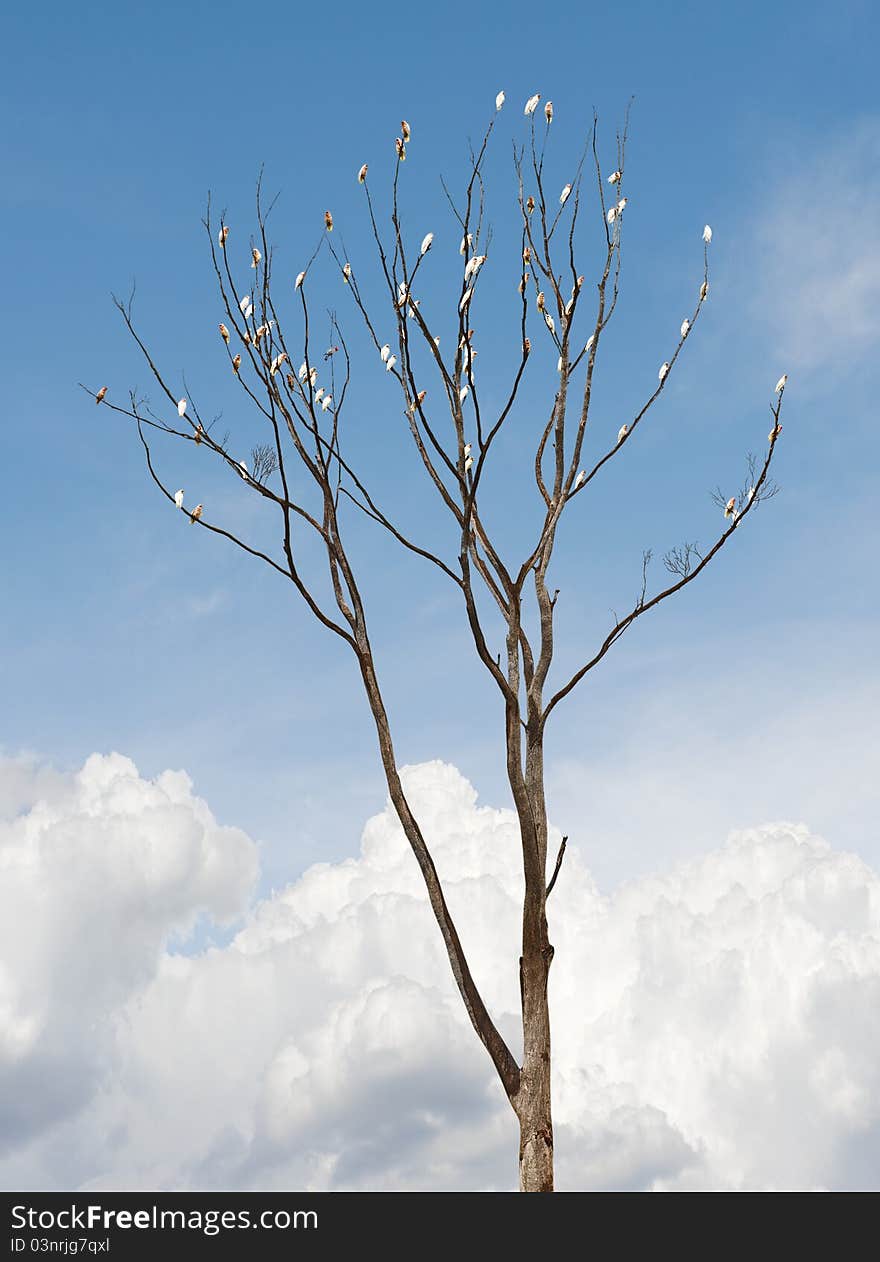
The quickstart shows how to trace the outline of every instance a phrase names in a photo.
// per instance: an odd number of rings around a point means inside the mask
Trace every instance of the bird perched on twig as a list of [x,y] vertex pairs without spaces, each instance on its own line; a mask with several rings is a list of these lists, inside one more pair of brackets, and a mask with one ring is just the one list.
[[221,248],[225,248],[226,241],[229,234],[229,227],[223,224],[218,233],[218,242]]
[[106,396],[108,388],[107,386],[102,386],[96,394],[95,399],[96,405],[100,404]]
[[503,90],[496,95],[495,101],[496,111],[500,111],[504,104],[505,100],[505,94]]
[[736,497],[731,497],[726,503],[724,511],[724,515],[726,519],[731,517],[734,515],[736,507]]
[[406,156],[405,145],[403,140],[399,137],[395,139],[395,148],[399,161],[404,161]]
[[233,370],[238,375],[241,363],[241,354],[236,354],[232,361]]
[[708,292],[708,282],[704,281],[701,286],[700,293],[699,297],[701,302],[707,298]]
[[226,325],[222,321],[219,325],[219,329],[221,336],[226,344],[228,345],[230,340],[230,336],[229,331]]
[[339,351],[339,346],[338,345],[330,347],[326,350],[323,356],[324,362],[328,361],[331,357]]
[[572,188],[572,184],[568,183],[563,188],[560,195],[560,205],[564,205],[570,195]]
[[358,172],[358,182],[362,184],[365,182],[367,176],[368,168],[368,164],[364,163],[360,168]]
[[325,228],[330,233],[333,229],[333,216],[329,210],[325,210],[324,217]]
[[683,321],[680,327],[680,334],[683,339],[687,334],[690,328],[690,322],[686,317]]
[[781,394],[786,386],[787,380],[787,374],[783,374],[776,384],[774,391],[777,394]]
[[617,443],[619,444],[627,435],[629,431],[627,424],[623,424],[620,428],[617,435]]
[[405,119],[401,121],[401,132],[402,138],[405,144],[410,142],[411,136],[411,129],[409,123]]
[[552,122],[554,113],[553,104],[549,99],[545,104],[544,110],[546,119],[548,125]]
[[256,247],[252,247],[252,261],[251,268],[256,269],[260,263],[262,257],[260,251]]
[[425,236],[422,241],[420,249],[420,256],[424,256],[431,247],[433,240],[433,233],[429,232]]
[[297,290],[301,287],[306,275],[305,271],[301,271],[297,276],[295,280],[295,290]]
[[607,182],[611,184],[618,184],[622,177],[622,173],[619,169],[616,170],[608,177]]
[[201,518],[203,511],[203,506],[200,502],[194,509],[190,515],[191,524],[193,524]]
[[574,489],[577,490],[586,480],[586,473],[584,469],[581,469],[578,474],[575,481],[574,485]]
[[711,243],[712,237],[712,230],[710,226],[706,224],[703,231],[702,236],[702,240],[707,244]]
[[524,113],[527,116],[532,116],[534,113],[541,98],[539,93],[530,97],[525,104]]
[[182,509],[184,498],[184,489],[178,489],[174,496],[174,503],[178,509]]
[[662,383],[668,373],[670,366],[668,362],[664,361],[659,370],[658,375],[658,380]]
[[178,401],[177,405],[177,409],[179,417],[184,417],[186,412],[187,406],[187,402],[186,398],[183,398]]

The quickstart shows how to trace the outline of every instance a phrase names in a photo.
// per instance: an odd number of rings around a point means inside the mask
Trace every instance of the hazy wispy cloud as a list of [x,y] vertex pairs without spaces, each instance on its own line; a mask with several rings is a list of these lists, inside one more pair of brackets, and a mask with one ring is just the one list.
[[[387,1188],[506,1187],[515,1185],[516,1127],[486,1058],[467,1025],[408,847],[390,808],[367,822],[359,857],[317,867],[255,906],[232,943],[192,957],[169,953],[168,942],[203,910],[220,919],[240,912],[253,877],[256,849],[239,831],[219,828],[180,772],[143,781],[127,759],[96,757],[0,830],[2,881],[0,1020],[5,1148],[0,1173],[5,1186],[90,1186]],[[875,1185],[880,1142],[880,882],[872,869],[797,825],[779,824],[742,832],[694,862],[601,896],[575,848],[569,853],[551,903],[558,1178],[562,1187],[830,1187]],[[479,982],[510,1043],[517,1042],[518,841],[512,814],[477,805],[475,791],[453,767],[434,762],[405,770],[406,787],[432,845]]]
[[807,379],[829,374],[836,380],[858,365],[861,372],[876,371],[876,358],[865,354],[880,341],[880,119],[868,117],[839,135],[822,137],[817,143],[796,145],[797,157],[789,157],[783,144],[774,155],[772,181],[767,188],[757,232],[757,259],[761,277],[755,291],[755,316],[777,342],[786,367]]

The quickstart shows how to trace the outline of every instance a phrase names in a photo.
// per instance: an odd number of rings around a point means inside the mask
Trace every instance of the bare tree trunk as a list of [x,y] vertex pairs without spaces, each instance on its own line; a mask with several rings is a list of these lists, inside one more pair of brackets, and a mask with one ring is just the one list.
[[520,1125],[519,1169],[521,1191],[549,1192],[554,1190],[554,1154],[551,1097],[551,1045],[548,994],[548,977],[554,951],[549,941],[546,913],[546,879],[547,823],[544,789],[543,739],[530,730],[527,737],[525,787],[531,811],[530,841],[535,851],[535,863],[526,863],[526,888],[523,911],[522,955],[520,965],[523,1035],[523,1056],[519,1091],[514,1105]]
[[554,1162],[551,1096],[551,1049],[547,982],[553,950],[548,941],[546,919],[542,912],[533,939],[526,948],[521,962],[524,1049],[520,1088],[515,1105],[520,1127],[519,1169],[521,1191],[549,1192],[554,1190]]

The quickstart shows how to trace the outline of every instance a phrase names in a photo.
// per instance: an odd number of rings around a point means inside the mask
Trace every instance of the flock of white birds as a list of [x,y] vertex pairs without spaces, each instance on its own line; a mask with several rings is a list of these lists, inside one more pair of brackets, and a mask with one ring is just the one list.
[[[467,313],[474,293],[474,282],[488,256],[471,254],[473,234],[465,233],[458,251],[466,260],[464,271],[465,289],[459,304],[459,315]],[[316,390],[317,370],[304,361],[297,375],[302,389],[307,378],[316,404],[326,413],[332,406],[332,396],[321,387]],[[471,346],[472,330],[461,338],[462,370],[472,373],[472,361],[477,352]],[[398,160],[404,161],[412,133],[409,122],[401,120],[401,136],[394,141]],[[619,231],[620,220],[627,203],[627,197],[620,197],[606,212],[607,223]],[[180,488],[173,497],[176,507],[187,514],[193,524],[201,518],[203,510],[201,502],[191,511],[184,508],[184,491]],[[397,308],[409,305],[408,317],[412,319],[419,304],[409,295],[406,284],[400,283]],[[555,340],[555,320],[546,308],[544,292],[537,294],[537,306],[551,335]],[[387,373],[398,363],[389,344],[385,342],[378,353]],[[246,323],[254,316],[253,296],[247,293],[240,301],[239,308]],[[252,332],[245,330],[244,341],[257,343],[268,333],[274,320]],[[532,119],[541,100],[541,93],[535,93],[526,100],[523,115]],[[429,231],[422,240],[419,253],[420,260],[432,249],[435,234]],[[464,472],[469,473],[473,465],[472,443],[463,445]],[[663,361],[658,372],[658,391],[662,389],[671,366],[670,361]],[[738,518],[736,497],[731,497],[724,509],[725,518]],[[566,182],[559,196],[560,207],[565,206],[574,186]],[[224,223],[218,233],[218,244],[225,250],[230,228]],[[554,104],[548,100],[543,108],[548,129],[554,118]],[[624,173],[617,168],[606,179],[618,190]],[[284,352],[272,361],[270,372],[273,377],[288,357]],[[251,268],[257,270],[263,260],[260,250],[252,246]],[[784,373],[775,385],[775,394],[781,398],[789,377]],[[584,280],[579,277],[565,312],[566,319],[571,315],[577,289]],[[586,481],[586,470],[580,469],[572,488],[577,491]],[[680,326],[681,343],[688,335],[692,323],[685,317]],[[712,228],[706,223],[701,238],[707,248],[713,237]],[[460,409],[470,392],[466,383],[459,389],[458,402]],[[185,418],[188,404],[186,397],[177,402],[178,417]],[[358,183],[366,184],[368,164],[364,163],[357,172]],[[328,233],[333,230],[333,215],[326,209],[323,222]],[[221,321],[218,329],[227,347],[230,341],[229,329]],[[505,91],[499,91],[494,99],[497,112],[505,105]],[[617,434],[618,445],[628,436],[630,427],[623,423]],[[422,390],[409,408],[412,413],[423,403],[426,393]],[[343,281],[348,284],[352,274],[351,264],[346,262],[342,269]],[[300,291],[307,273],[301,270],[295,278],[294,289]],[[782,427],[777,420],[767,439],[772,443],[778,436]],[[249,480],[247,465],[241,460],[236,467],[243,479]],[[231,360],[234,373],[239,374],[242,355],[236,354]],[[708,282],[704,279],[699,294],[701,304],[708,296]],[[108,387],[103,386],[94,396],[99,405],[107,395]],[[517,286],[521,295],[524,291],[528,277],[525,271]],[[529,197],[526,206],[528,215],[535,209],[535,198]],[[589,353],[594,341],[594,335],[587,340],[583,353]],[[198,444],[204,432],[199,423],[195,437]],[[526,267],[531,262],[528,248],[522,257]],[[564,361],[560,355],[556,371],[564,372]],[[526,337],[523,349],[528,354],[532,343]],[[324,356],[325,362],[338,348],[333,346]],[[755,490],[751,487],[747,499],[751,502]],[[433,342],[439,347],[439,336]]]

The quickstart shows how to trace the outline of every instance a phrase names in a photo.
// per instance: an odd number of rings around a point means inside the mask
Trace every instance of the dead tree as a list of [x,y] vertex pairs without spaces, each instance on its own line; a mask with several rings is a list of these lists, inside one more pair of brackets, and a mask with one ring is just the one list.
[[[646,552],[635,600],[573,673],[550,688],[556,597],[547,577],[563,516],[633,441],[648,411],[659,400],[700,317],[708,294],[708,229],[693,309],[650,395],[606,451],[588,438],[592,387],[602,339],[619,299],[627,126],[617,136],[615,171],[605,176],[600,165],[596,121],[570,185],[551,197],[545,186],[544,158],[553,115],[549,102],[540,114],[535,97],[527,105],[527,141],[514,151],[518,254],[490,260],[483,170],[497,115],[470,156],[469,179],[458,203],[443,186],[461,238],[455,345],[450,355],[434,333],[441,315],[418,297],[434,237],[411,242],[401,215],[400,190],[411,129],[401,124],[386,221],[377,211],[364,165],[360,172],[384,309],[372,312],[359,274],[335,235],[329,211],[319,244],[304,271],[275,278],[260,187],[257,192],[256,231],[247,256],[224,218],[204,220],[223,314],[220,331],[231,371],[249,403],[260,435],[249,465],[237,461],[195,404],[177,398],[134,325],[131,303],[116,303],[163,396],[159,408],[132,392],[125,407],[90,389],[92,396],[135,424],[150,475],[161,492],[200,528],[230,541],[289,581],[316,619],[354,654],[373,718],[390,798],[419,867],[455,980],[473,1029],[487,1050],[519,1124],[519,1183],[524,1191],[552,1191],[551,1042],[548,977],[554,952],[548,933],[547,899],[560,873],[564,841],[548,882],[548,835],[544,767],[545,732],[552,713],[637,621],[698,578],[775,487],[768,478],[779,435],[784,379],[777,387],[766,454],[749,460],[744,483],[732,498],[718,492],[725,527],[708,547],[685,543],[664,557],[671,581],[650,594]],[[499,692],[503,709],[507,775],[519,826],[524,884],[521,951],[522,1049],[514,1056],[487,1010],[446,902],[430,848],[402,786],[360,586],[345,539],[353,513],[363,514],[402,548],[420,557],[459,592],[475,652]],[[447,559],[420,543],[384,506],[346,457],[341,441],[353,363],[341,324],[332,316],[332,347],[323,355],[316,342],[308,273],[320,253],[337,270],[377,356],[401,391],[402,419],[428,481],[448,516],[456,551]],[[153,434],[199,445],[276,514],[284,535],[276,553],[255,546],[214,520],[208,508],[185,506],[160,472],[150,443]],[[480,489],[501,430],[514,420],[532,426],[538,528],[527,556],[509,558],[481,509]],[[506,267],[517,306],[517,333],[509,379],[493,383],[504,405],[487,415],[478,386],[470,317],[489,266]],[[518,395],[537,345],[546,350],[559,356],[542,421],[519,416]],[[601,242],[601,269],[589,284],[575,262],[583,205]],[[329,580],[324,602],[301,568],[311,542],[321,551]],[[505,645],[499,653],[486,636],[486,601],[503,620]],[[242,278],[229,257],[235,252],[251,265]],[[387,344],[380,330],[389,318],[396,335]]]

